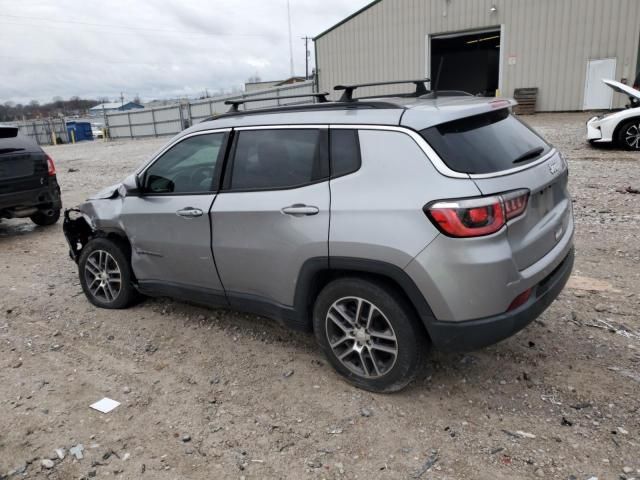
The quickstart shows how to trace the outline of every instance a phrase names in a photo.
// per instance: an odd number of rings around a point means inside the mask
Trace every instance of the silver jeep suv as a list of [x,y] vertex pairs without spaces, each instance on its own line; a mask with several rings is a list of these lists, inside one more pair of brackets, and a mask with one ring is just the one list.
[[125,308],[140,295],[167,296],[199,304],[228,307],[273,318],[297,329],[313,331],[322,350],[336,370],[355,386],[376,392],[397,391],[412,381],[428,348],[463,351],[490,345],[524,328],[547,308],[564,286],[573,267],[573,222],[571,201],[567,191],[568,167],[559,152],[509,112],[513,101],[429,92],[416,80],[416,93],[354,100],[355,86],[335,87],[345,91],[340,101],[330,102],[321,94],[313,104],[243,111],[235,101],[229,113],[207,120],[182,132],[128,178],[65,213],[64,229],[86,298],[100,308]]

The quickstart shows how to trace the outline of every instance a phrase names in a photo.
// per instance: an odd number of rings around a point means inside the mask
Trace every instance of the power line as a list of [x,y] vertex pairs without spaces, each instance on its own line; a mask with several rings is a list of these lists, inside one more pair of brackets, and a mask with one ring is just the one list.
[[[162,28],[138,27],[127,25],[105,24],[85,22],[73,20],[66,20],[14,15],[6,14],[0,14],[0,17],[5,17],[18,19],[42,21],[43,22],[59,24],[63,23],[90,27],[109,28],[115,28],[127,30],[143,31],[189,35],[218,36],[262,37],[271,36],[273,35],[254,33],[229,33],[207,32],[197,32]],[[28,24],[21,24],[13,23],[13,25],[18,25],[31,26]]]
[[0,58],[8,59],[26,63],[59,65],[78,64],[90,64],[106,66],[111,65],[145,65],[149,66],[184,65],[203,65],[203,61],[193,62],[173,62],[169,61],[157,62],[141,62],[113,61],[107,60],[100,61],[92,59],[72,58],[64,59],[66,58],[51,60],[50,58],[36,57],[26,58],[23,56],[14,56],[0,55]]

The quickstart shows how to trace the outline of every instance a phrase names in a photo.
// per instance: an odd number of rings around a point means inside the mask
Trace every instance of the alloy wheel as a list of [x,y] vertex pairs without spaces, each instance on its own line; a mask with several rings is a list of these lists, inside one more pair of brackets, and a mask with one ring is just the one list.
[[626,144],[630,147],[636,149],[640,149],[640,124],[635,124],[628,127],[624,134]]
[[370,302],[362,298],[356,297],[346,297],[338,300],[332,304],[328,311],[325,322],[327,339],[332,350],[338,360],[353,373],[366,378],[378,378],[389,372],[393,367],[398,356],[398,342],[391,323],[380,309]]
[[93,296],[101,301],[110,302],[114,301],[120,293],[122,285],[122,275],[119,267],[113,256],[105,250],[97,250],[88,255],[85,265],[84,273],[87,287]]

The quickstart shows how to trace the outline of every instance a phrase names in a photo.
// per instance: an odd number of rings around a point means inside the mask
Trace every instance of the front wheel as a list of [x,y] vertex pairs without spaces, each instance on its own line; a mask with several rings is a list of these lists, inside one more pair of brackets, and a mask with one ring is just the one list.
[[122,243],[103,238],[97,238],[90,241],[83,249],[78,262],[80,282],[87,299],[96,306],[109,309],[119,309],[126,308],[134,303],[138,295],[132,283],[132,274],[129,261],[125,254],[126,248]]
[[623,124],[619,131],[618,136],[618,143],[624,148],[628,150],[640,150],[640,119],[634,119]]
[[410,306],[394,288],[385,284],[358,278],[344,278],[329,283],[320,293],[315,303],[313,318],[316,339],[333,367],[348,381],[359,388],[379,393],[398,391],[411,382],[418,372],[422,362],[423,354],[428,350],[428,342],[423,328]]
[[41,210],[36,213],[30,217],[31,221],[40,226],[49,226],[55,224],[59,220],[61,212],[60,209],[54,209],[52,210]]

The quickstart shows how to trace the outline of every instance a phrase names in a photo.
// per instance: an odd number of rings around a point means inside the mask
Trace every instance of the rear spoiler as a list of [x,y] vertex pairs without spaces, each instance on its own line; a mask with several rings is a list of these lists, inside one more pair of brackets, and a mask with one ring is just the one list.
[[[409,105],[402,117],[401,126],[406,126],[415,130],[420,130],[451,121],[482,114],[501,109],[510,109],[519,103],[515,99],[509,98],[496,97],[498,98],[470,97],[438,97],[438,104],[417,104]],[[450,103],[441,103],[449,100],[453,101]]]

